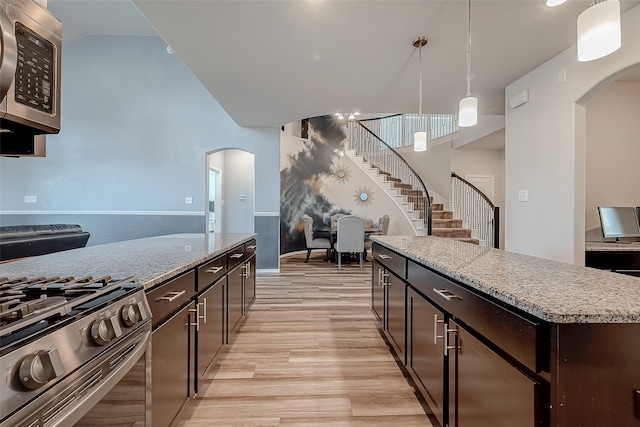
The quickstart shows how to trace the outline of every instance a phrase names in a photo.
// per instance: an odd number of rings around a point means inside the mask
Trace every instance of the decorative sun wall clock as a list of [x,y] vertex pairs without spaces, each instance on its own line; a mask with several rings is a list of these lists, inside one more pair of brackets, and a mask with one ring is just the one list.
[[373,199],[373,193],[369,187],[363,186],[364,187],[359,187],[355,190],[354,195],[354,201],[360,206],[366,206],[372,203]]

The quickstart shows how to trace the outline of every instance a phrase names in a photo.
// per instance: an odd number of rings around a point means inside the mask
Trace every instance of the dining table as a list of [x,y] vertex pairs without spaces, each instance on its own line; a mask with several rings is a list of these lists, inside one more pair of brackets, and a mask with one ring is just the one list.
[[[321,237],[328,238],[331,244],[330,253],[330,258],[333,262],[337,262],[336,252],[334,246],[337,240],[337,229],[338,228],[323,224],[313,228],[314,237]],[[377,227],[365,227],[363,237],[363,241],[368,239],[369,235],[376,234],[380,234],[380,229]],[[363,260],[367,260],[367,251],[365,247],[363,255]]]

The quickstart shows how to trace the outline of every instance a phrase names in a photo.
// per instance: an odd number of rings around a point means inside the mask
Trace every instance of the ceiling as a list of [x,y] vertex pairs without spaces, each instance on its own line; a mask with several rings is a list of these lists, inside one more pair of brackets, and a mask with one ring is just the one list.
[[[48,8],[62,21],[64,45],[91,34],[161,36],[180,57],[239,126],[278,127],[294,120],[337,112],[394,113],[417,113],[419,106],[419,52],[411,43],[420,35],[430,40],[423,50],[423,113],[456,113],[458,100],[466,95],[467,2],[458,0],[282,0],[278,1],[256,0],[48,0]],[[591,4],[591,0],[573,0],[554,8],[547,8],[541,0],[472,0],[471,8],[471,93],[479,98],[479,114],[484,115],[504,115],[504,88],[531,70],[568,48],[575,49],[577,16]],[[622,13],[639,4],[640,0],[621,0]],[[640,81],[640,71],[626,77],[626,81]]]

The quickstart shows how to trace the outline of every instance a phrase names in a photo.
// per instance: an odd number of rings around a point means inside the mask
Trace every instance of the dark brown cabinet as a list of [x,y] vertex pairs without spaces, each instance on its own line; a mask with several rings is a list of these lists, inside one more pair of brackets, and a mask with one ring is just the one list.
[[189,325],[195,321],[191,307],[189,304],[176,313],[165,322],[157,327],[152,334],[151,354],[152,368],[152,427],[167,427],[177,414],[188,397],[190,390],[189,368],[190,364],[190,352],[193,344],[193,328]]
[[244,266],[245,271],[244,276],[244,315],[246,316],[250,307],[255,300],[256,296],[256,268],[255,255],[251,255],[245,263]]
[[548,359],[544,355],[544,346],[540,345],[546,335],[541,323],[473,292],[457,283],[388,249],[373,244],[374,272],[372,276],[372,309],[375,313],[380,309],[389,344],[406,368],[440,425],[453,427],[548,426],[548,384],[539,373],[548,367]]
[[406,364],[405,353],[406,331],[406,296],[407,286],[405,282],[393,274],[386,275],[387,304],[386,311],[386,328],[385,333],[401,361]]
[[[372,285],[371,306],[373,313],[378,321],[382,322],[385,316],[384,312],[385,300],[385,288],[384,267],[376,261],[373,261],[372,266]],[[382,323],[382,329],[385,330],[385,325]]]
[[147,295],[153,318],[153,328],[151,348],[151,389],[152,427],[165,427],[171,424],[188,398],[198,392],[203,378],[240,324],[255,296],[255,238],[229,250],[147,291]]
[[196,337],[196,360],[195,364],[197,368],[195,386],[195,391],[199,391],[199,382],[204,376],[215,357],[222,349],[225,343],[224,324],[224,302],[226,283],[226,276],[223,276],[197,298],[195,303],[198,305],[199,325]]
[[447,368],[447,360],[445,356],[443,343],[444,331],[447,326],[444,313],[410,287],[407,293],[407,369],[441,425],[445,425],[446,382]]
[[449,343],[451,347],[448,352],[449,358],[449,425],[460,427],[530,427],[547,424],[537,422],[536,413],[536,404],[541,385],[506,361],[455,321],[450,321]]
[[245,270],[243,265],[237,265],[232,269],[230,270],[227,276],[227,282],[226,319],[227,323],[226,342],[229,342],[231,334],[235,331],[243,317],[244,311],[244,304],[243,291]]

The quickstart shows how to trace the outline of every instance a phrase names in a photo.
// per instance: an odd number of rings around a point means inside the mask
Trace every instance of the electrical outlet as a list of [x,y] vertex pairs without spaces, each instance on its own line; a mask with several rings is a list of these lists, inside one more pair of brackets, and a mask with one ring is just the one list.
[[24,203],[37,203],[37,195],[25,195],[24,198]]
[[518,193],[518,201],[521,202],[527,202],[528,200],[528,190],[519,190]]
[[185,204],[192,204],[193,202],[192,197],[188,196],[186,196],[185,199]]

